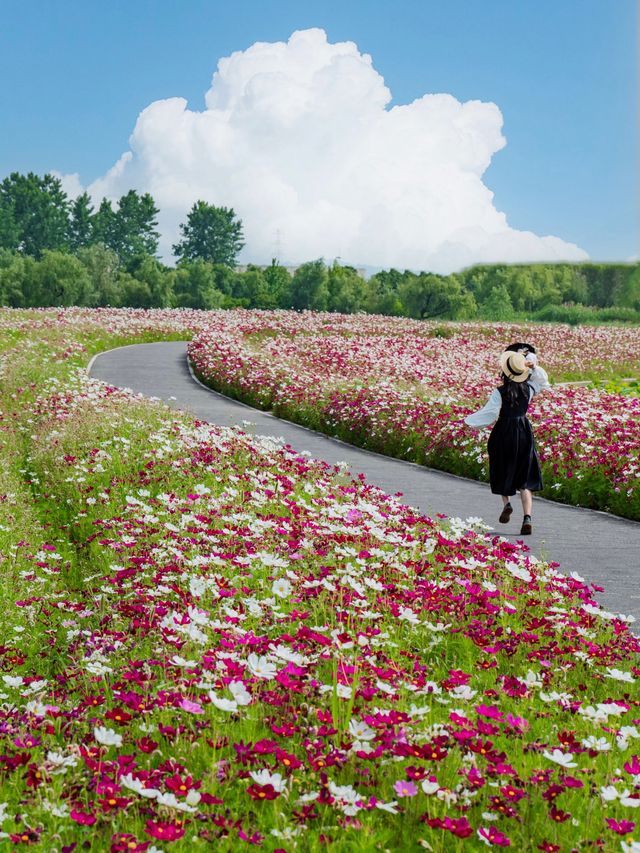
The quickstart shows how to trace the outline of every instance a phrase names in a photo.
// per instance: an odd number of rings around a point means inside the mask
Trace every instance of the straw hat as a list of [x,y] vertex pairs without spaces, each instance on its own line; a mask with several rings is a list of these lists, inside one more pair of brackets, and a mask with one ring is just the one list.
[[526,364],[526,360],[524,355],[520,353],[511,351],[504,351],[500,358],[500,367],[503,373],[511,380],[518,383],[526,381],[529,376],[529,369]]

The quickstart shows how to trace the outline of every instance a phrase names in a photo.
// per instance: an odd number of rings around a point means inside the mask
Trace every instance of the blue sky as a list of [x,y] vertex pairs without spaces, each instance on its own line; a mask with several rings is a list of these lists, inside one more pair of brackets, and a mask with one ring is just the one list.
[[331,42],[351,40],[371,59],[393,94],[393,104],[408,103],[426,93],[449,93],[461,101],[476,99],[495,102],[502,112],[507,146],[495,154],[483,181],[495,194],[495,206],[506,213],[511,227],[556,235],[585,249],[594,260],[625,260],[638,254],[638,172],[636,7],[633,0],[448,0],[408,2],[332,2],[249,2],[223,3],[200,0],[82,0],[3,0],[0,34],[0,176],[14,170],[78,172],[85,185],[104,174],[127,148],[138,113],[153,101],[178,95],[188,99],[190,108],[200,111],[218,59],[259,41],[286,41],[294,30],[322,26]]

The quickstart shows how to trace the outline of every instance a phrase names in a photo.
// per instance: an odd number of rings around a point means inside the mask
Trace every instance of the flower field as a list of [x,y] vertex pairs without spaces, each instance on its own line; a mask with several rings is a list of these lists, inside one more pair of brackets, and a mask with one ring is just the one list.
[[[591,585],[531,556],[526,549],[456,519],[427,518],[363,481],[281,443],[194,421],[167,408],[87,378],[84,366],[95,351],[124,343],[196,334],[220,322],[220,313],[69,310],[65,311],[0,311],[1,390],[0,447],[0,657],[0,836],[7,849],[126,851],[245,850],[288,851],[458,851],[510,846],[515,851],[640,850],[640,642],[629,629],[630,618],[599,609]],[[410,347],[405,361],[408,378],[414,362]],[[300,385],[312,373],[301,362]],[[336,364],[336,386],[348,370]],[[472,358],[484,357],[473,343]]]
[[[252,404],[273,410],[276,414],[379,452],[475,478],[487,480],[486,431],[478,433],[463,425],[464,416],[484,404],[492,388],[498,384],[497,358],[503,347],[518,339],[534,343],[555,387],[536,398],[530,410],[541,459],[547,497],[640,520],[640,399],[615,380],[640,375],[640,336],[635,328],[594,328],[551,325],[523,326],[470,323],[435,324],[398,318],[311,313],[234,311],[212,317],[211,323],[189,344],[189,356],[196,375],[208,385]],[[575,380],[609,383],[601,387],[559,384]]]

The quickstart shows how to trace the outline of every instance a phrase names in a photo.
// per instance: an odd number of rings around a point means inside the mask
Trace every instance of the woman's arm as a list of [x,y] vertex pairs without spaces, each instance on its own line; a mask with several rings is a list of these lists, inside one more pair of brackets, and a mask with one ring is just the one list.
[[502,399],[499,391],[496,387],[493,391],[484,407],[477,411],[467,416],[464,420],[465,424],[475,429],[480,429],[484,427],[489,426],[498,418],[502,403]]
[[534,395],[542,391],[551,387],[548,378],[546,371],[541,367],[536,364],[531,371],[528,381],[533,390]]

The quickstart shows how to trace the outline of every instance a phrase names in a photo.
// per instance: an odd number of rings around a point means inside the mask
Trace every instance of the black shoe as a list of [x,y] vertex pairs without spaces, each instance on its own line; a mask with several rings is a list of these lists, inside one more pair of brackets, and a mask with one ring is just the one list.
[[513,509],[510,503],[507,503],[503,508],[502,512],[499,518],[499,522],[504,524],[508,523],[508,522],[513,511]]
[[522,535],[528,535],[532,534],[532,520],[530,515],[524,515],[523,521],[520,533]]

